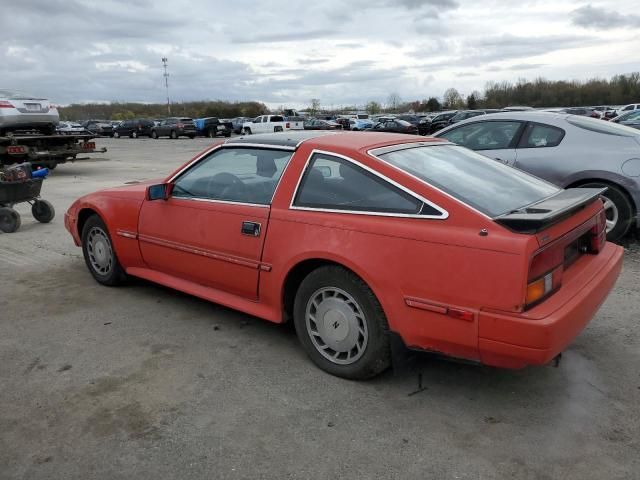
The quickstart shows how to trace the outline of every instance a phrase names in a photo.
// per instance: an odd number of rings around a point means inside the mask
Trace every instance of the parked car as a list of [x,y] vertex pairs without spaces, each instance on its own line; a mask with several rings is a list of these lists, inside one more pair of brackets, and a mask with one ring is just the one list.
[[168,137],[175,139],[184,136],[194,139],[197,133],[193,119],[186,117],[172,117],[164,120],[157,126],[152,127],[151,132],[151,138]]
[[59,115],[56,106],[52,105],[49,100],[13,90],[0,89],[0,136],[7,132],[23,129],[37,129],[49,134],[54,133],[59,120]]
[[79,123],[75,122],[63,121],[58,124],[56,128],[57,133],[66,135],[87,133],[87,130]]
[[502,107],[501,111],[508,112],[529,111],[533,111],[534,109],[533,107],[527,106],[508,106],[503,108]]
[[301,344],[314,363],[331,374],[354,379],[370,378],[391,365],[391,342],[505,368],[544,364],[555,358],[587,324],[612,289],[621,269],[623,248],[605,241],[604,211],[599,188],[565,190],[445,141],[405,135],[300,131],[238,138],[214,145],[163,179],[107,189],[81,197],[66,212],[64,224],[83,253],[89,271],[100,284],[115,285],[134,275],[276,323],[293,321]]
[[377,123],[370,129],[365,131],[372,132],[386,132],[401,133],[417,135],[418,133],[418,128],[410,123],[406,121],[395,118],[383,120]]
[[93,134],[104,136],[113,136],[113,126],[110,121],[102,120],[89,120],[83,123],[83,127],[89,132]]
[[347,127],[344,129],[355,131],[369,130],[369,129],[373,128],[374,124],[370,119],[350,118],[352,119],[347,119]]
[[605,120],[609,120],[617,116],[617,112],[615,108],[610,106],[594,106],[596,107],[591,107],[598,116],[601,119]]
[[152,120],[144,119],[136,119],[132,120],[127,120],[123,121],[114,128],[113,133],[114,138],[124,137],[137,138],[143,136],[150,137],[152,129],[155,125]]
[[482,110],[461,110],[463,111],[458,111],[455,115],[448,120],[448,125],[450,125],[466,119],[475,117],[476,116],[484,115],[487,113]]
[[428,133],[431,134],[443,128],[448,125],[450,119],[454,117],[458,112],[458,110],[447,111],[441,112],[432,118],[429,126]]
[[559,112],[573,115],[577,115],[590,117],[595,118],[600,118],[600,114],[599,114],[593,109],[589,107],[571,107],[559,109]]
[[317,119],[312,119],[304,121],[304,130],[343,130],[342,125],[336,122],[331,120]]
[[343,130],[350,130],[351,128],[351,121],[349,118],[343,117],[337,117],[335,121],[342,126]]
[[630,127],[640,129],[640,110],[631,110],[633,111],[628,111],[621,115],[611,119],[611,122],[616,123]]
[[230,137],[233,130],[233,125],[231,120],[221,120],[217,117],[207,117],[193,120],[198,135],[204,136],[210,138],[218,136]]
[[243,134],[253,134],[279,132],[290,130],[303,130],[304,128],[303,120],[299,116],[297,120],[286,120],[282,115],[263,115],[258,117],[257,117],[250,122],[245,122],[243,125]]
[[250,122],[254,119],[253,118],[247,117],[238,117],[231,119],[233,133],[240,134],[242,133],[243,126],[245,122]]
[[629,111],[632,111],[640,109],[640,103],[637,103],[633,104],[629,104],[622,107],[617,110],[617,115],[620,115]]
[[638,216],[640,209],[640,132],[631,128],[581,116],[540,112],[512,112],[493,114],[464,121],[442,130],[435,135],[479,152],[484,155],[537,176],[563,188],[579,187],[608,188],[604,194],[607,223],[607,235],[610,240],[620,240],[633,224],[639,225]]
[[403,114],[395,118],[403,120],[412,124],[417,128],[420,135],[428,135],[430,127],[430,121],[424,116],[415,115],[409,114]]

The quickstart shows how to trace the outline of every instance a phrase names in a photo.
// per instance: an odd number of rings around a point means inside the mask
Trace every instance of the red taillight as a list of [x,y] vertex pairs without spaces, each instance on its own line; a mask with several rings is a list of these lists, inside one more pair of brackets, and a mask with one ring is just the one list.
[[564,257],[564,248],[559,244],[555,246],[551,245],[535,254],[530,263],[525,302],[525,308],[529,308],[540,302],[557,290],[561,285],[562,281]]
[[590,230],[589,243],[589,253],[599,253],[605,245],[606,241],[606,214],[604,209],[602,209],[595,218],[596,222],[594,226]]
[[289,129],[290,128],[290,124],[288,121],[285,125],[285,128]]
[[7,153],[10,154],[25,154],[27,149],[23,146],[10,146],[8,147],[7,148]]
[[184,124],[180,123],[179,123],[175,126],[178,128],[184,128]]
[[91,150],[95,149],[95,142],[85,142],[81,144],[82,148],[86,150]]
[[8,101],[0,101],[0,108],[16,108]]

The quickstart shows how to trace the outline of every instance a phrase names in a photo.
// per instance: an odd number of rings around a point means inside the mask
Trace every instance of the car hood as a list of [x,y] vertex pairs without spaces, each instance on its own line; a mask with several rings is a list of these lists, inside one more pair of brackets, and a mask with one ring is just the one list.
[[163,183],[165,179],[150,179],[152,180],[138,181],[133,181],[130,183],[101,190],[96,193],[115,197],[137,199],[144,199],[148,186],[156,184]]

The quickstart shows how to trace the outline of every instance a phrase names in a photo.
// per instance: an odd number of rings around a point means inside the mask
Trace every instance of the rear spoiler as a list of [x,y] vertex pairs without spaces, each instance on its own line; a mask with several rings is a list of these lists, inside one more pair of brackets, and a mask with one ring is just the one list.
[[519,233],[533,234],[545,229],[563,220],[592,202],[608,189],[604,188],[574,188],[563,190],[552,196],[540,201],[522,208],[494,218],[493,220],[513,231]]

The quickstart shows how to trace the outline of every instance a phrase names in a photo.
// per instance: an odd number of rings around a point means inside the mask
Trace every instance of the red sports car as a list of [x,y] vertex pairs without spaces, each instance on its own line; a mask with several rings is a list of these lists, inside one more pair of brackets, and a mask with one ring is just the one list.
[[406,346],[510,369],[548,362],[558,355],[587,324],[613,287],[621,268],[623,248],[605,241],[605,217],[599,189],[562,189],[443,140],[397,134],[313,132],[304,131],[235,138],[212,146],[163,180],[103,190],[78,199],[65,215],[65,224],[77,245],[82,247],[87,266],[98,282],[112,286],[134,275],[278,323],[292,320],[305,351],[320,368],[338,376],[361,379],[373,376],[390,366],[392,339],[401,339]]

